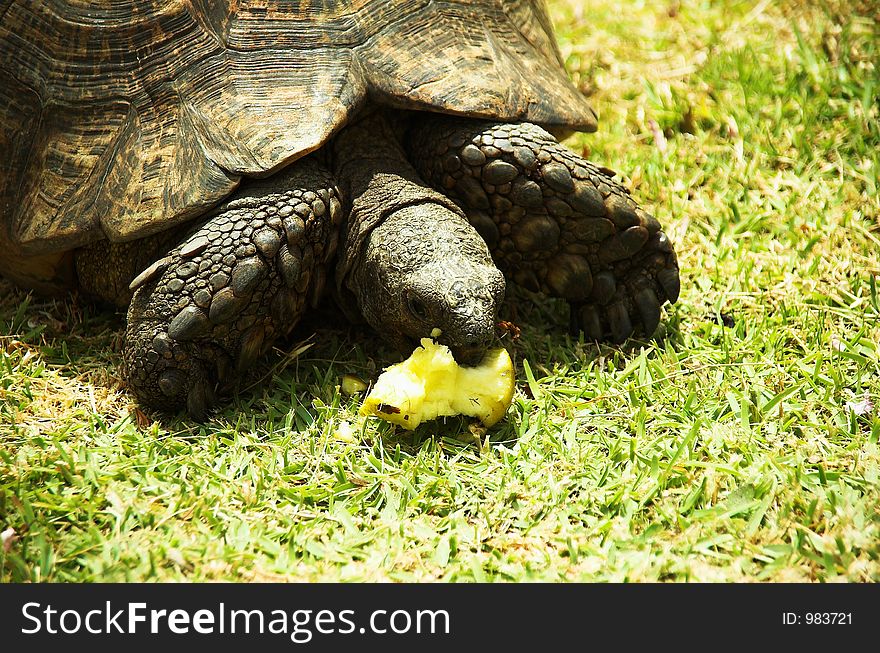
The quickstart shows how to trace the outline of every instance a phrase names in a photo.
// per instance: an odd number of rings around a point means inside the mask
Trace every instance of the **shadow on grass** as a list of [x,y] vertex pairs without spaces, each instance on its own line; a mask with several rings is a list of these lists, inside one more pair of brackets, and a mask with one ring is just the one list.
[[[221,395],[217,409],[205,423],[195,422],[182,411],[171,413],[134,407],[130,394],[132,417],[142,430],[154,425],[181,438],[200,437],[225,426],[272,432],[279,426],[301,432],[311,429],[323,418],[347,406],[354,415],[363,396],[343,396],[339,388],[343,375],[351,374],[373,382],[385,367],[401,360],[401,354],[365,324],[349,324],[339,309],[329,302],[305,316],[288,337],[276,344],[273,352],[240,378],[238,384]],[[36,351],[44,363],[57,369],[60,375],[82,385],[104,386],[110,392],[125,390],[121,354],[125,327],[124,314],[115,308],[99,305],[75,294],[60,298],[41,298],[0,279],[0,319],[5,349],[25,347]],[[603,363],[610,358],[616,365],[625,364],[653,342],[633,338],[621,346],[603,345],[568,335],[568,307],[564,301],[546,298],[511,286],[502,313],[522,330],[519,338],[506,337],[500,342],[510,350],[515,365],[518,390],[528,399],[533,399],[530,378],[552,376],[557,365],[570,370]],[[378,430],[386,447],[400,447],[414,454],[427,439],[440,440],[452,447],[485,447],[491,443],[513,445],[522,434],[509,417],[489,430],[466,416],[430,421],[411,432],[384,424]],[[678,341],[678,314],[668,308],[659,336],[674,344]]]

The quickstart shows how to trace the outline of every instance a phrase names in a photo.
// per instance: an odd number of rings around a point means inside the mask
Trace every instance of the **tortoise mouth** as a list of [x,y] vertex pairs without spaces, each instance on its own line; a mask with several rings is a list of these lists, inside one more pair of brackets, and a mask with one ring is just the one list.
[[485,356],[489,347],[489,343],[484,344],[463,346],[450,346],[453,357],[458,364],[465,367],[473,367],[479,365]]
[[[436,343],[448,346],[454,359],[460,366],[469,367],[474,367],[480,364],[491,347],[497,342],[497,337],[490,342],[468,345],[459,345],[451,344],[440,336],[439,338],[432,338]],[[404,358],[408,357],[417,347],[421,346],[421,339],[413,336],[403,336],[398,342],[398,348],[401,354]]]

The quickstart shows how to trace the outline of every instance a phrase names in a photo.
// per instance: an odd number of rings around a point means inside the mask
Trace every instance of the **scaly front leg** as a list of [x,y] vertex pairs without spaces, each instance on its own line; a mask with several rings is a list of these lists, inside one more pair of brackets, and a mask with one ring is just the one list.
[[513,281],[529,289],[569,300],[573,331],[583,330],[590,338],[623,341],[638,329],[649,338],[659,324],[661,304],[678,300],[680,286],[678,266],[674,250],[658,221],[635,204],[627,190],[614,181],[609,173],[563,147],[551,135],[536,125],[499,123],[442,116],[415,121],[406,140],[410,158],[425,179],[459,203],[489,245],[498,266]]
[[217,382],[225,384],[263,355],[277,338],[288,333],[302,315],[308,299],[314,305],[323,291],[327,263],[335,251],[342,215],[338,192],[330,173],[314,159],[308,157],[268,180],[253,183],[219,208],[169,252],[139,275],[131,284],[135,292],[129,308],[124,357],[129,384],[140,401],[157,408],[172,409],[185,405],[192,416],[201,419],[214,401]]

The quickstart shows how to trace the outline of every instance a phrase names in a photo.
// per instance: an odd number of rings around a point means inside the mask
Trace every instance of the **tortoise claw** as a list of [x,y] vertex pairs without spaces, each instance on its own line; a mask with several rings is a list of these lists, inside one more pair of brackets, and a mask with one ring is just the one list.
[[670,303],[675,303],[679,297],[680,291],[680,283],[679,272],[677,268],[666,268],[657,273],[657,279],[664,291]]
[[241,339],[241,345],[237,365],[237,371],[244,371],[251,367],[261,354],[265,338],[265,330],[261,327],[257,326],[250,329]]
[[593,279],[592,298],[602,305],[607,304],[613,299],[617,289],[616,280],[611,272],[606,270],[595,275]]
[[155,279],[166,270],[173,260],[169,255],[156,261],[134,278],[129,285],[129,290],[133,292],[143,285]]
[[182,393],[184,389],[186,380],[184,373],[180,370],[171,368],[166,370],[159,375],[158,385],[163,394],[169,397],[174,397]]
[[640,315],[644,330],[645,337],[650,339],[659,324],[660,316],[660,304],[653,290],[649,288],[644,288],[635,295],[634,301]]
[[208,409],[212,407],[216,401],[216,398],[213,389],[207,381],[203,380],[195,383],[187,395],[187,411],[193,419],[202,420],[207,416]]
[[621,302],[616,302],[609,307],[607,312],[612,339],[617,343],[623,342],[632,333],[633,329],[631,321],[625,305]]
[[572,332],[576,335],[579,330],[582,330],[586,336],[593,340],[601,340],[604,334],[604,330],[599,312],[594,304],[587,304],[579,307],[572,306],[571,310],[572,314]]
[[233,365],[229,357],[225,353],[220,353],[216,358],[215,362],[217,378],[220,383],[223,384],[229,381],[232,377]]

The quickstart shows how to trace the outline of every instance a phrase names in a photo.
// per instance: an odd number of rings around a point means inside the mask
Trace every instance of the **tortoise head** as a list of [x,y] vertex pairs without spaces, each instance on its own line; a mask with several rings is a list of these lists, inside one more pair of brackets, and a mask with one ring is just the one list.
[[494,265],[485,242],[463,216],[443,205],[429,201],[396,209],[373,229],[366,242],[352,279],[360,310],[371,326],[409,353],[422,337],[429,337],[439,329],[438,341],[449,346],[460,363],[476,363],[494,337],[499,307],[505,292],[505,278]]

